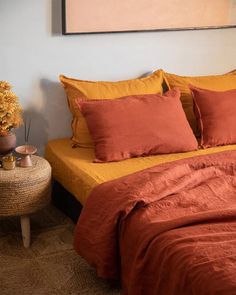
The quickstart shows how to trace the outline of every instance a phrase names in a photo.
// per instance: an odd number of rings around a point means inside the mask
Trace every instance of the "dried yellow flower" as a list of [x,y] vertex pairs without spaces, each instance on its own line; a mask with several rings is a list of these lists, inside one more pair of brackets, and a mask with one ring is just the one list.
[[9,83],[4,81],[0,81],[0,136],[5,136],[12,130],[10,129],[16,128],[22,125],[22,110],[19,103],[18,97],[12,92],[11,88],[12,88],[10,84]]

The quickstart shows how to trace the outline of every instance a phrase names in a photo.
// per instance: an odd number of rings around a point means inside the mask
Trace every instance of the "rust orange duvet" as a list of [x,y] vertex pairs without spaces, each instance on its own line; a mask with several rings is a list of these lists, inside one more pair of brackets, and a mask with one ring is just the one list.
[[105,278],[120,278],[123,294],[136,295],[147,294],[152,295],[228,294],[236,294],[236,151],[227,151],[220,153],[181,160],[152,167],[121,178],[104,183],[94,188],[87,200],[78,222],[75,234],[75,248],[79,254],[87,260],[89,264],[95,267],[99,276]]

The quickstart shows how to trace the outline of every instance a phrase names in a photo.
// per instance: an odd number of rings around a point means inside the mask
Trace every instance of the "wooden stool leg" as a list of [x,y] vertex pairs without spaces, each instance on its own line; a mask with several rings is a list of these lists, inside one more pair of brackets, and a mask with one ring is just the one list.
[[21,222],[21,227],[23,243],[24,247],[27,248],[30,246],[30,220],[29,216],[21,216],[20,220]]

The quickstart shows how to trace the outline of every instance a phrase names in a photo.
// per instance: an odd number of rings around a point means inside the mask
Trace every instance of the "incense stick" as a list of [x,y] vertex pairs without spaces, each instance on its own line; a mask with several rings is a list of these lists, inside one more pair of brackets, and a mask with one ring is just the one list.
[[30,116],[29,121],[28,121],[26,116],[25,121],[25,143],[28,143],[29,137],[31,126],[31,118]]
[[27,134],[27,139],[26,137],[27,140],[27,144],[28,142],[29,137],[31,126],[31,118],[29,118],[29,124]]
[[24,131],[25,143],[28,141],[26,141],[27,127],[27,117],[25,117],[24,124],[24,128],[25,130]]

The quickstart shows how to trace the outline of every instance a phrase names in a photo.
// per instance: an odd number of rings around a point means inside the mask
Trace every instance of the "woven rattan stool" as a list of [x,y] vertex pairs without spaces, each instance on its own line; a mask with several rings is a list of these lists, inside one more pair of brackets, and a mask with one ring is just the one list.
[[46,206],[50,202],[51,186],[51,168],[48,162],[43,158],[36,156],[32,156],[33,166],[25,168],[17,167],[13,170],[6,170],[0,169],[0,217],[15,216],[20,216],[23,242],[25,247],[30,247],[30,221],[29,214],[36,212]]

